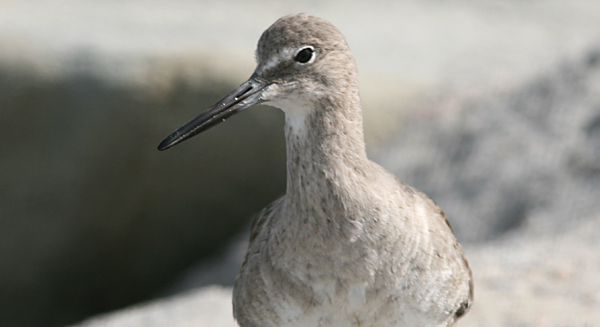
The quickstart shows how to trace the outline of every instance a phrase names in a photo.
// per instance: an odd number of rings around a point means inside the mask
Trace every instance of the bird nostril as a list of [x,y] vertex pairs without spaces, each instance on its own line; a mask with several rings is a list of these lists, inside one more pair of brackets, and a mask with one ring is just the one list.
[[233,98],[236,100],[238,100],[245,95],[254,87],[251,86],[249,86],[240,93]]

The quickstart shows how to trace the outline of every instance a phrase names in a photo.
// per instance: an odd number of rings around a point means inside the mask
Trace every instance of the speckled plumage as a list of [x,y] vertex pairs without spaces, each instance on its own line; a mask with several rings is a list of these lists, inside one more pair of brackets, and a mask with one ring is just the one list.
[[[286,114],[287,168],[287,193],[267,208],[253,222],[249,248],[234,287],[233,301],[235,318],[242,327],[307,326],[450,326],[469,309],[473,295],[472,275],[463,251],[453,234],[444,213],[429,197],[400,181],[389,172],[367,159],[362,128],[362,119],[355,63],[343,36],[331,23],[315,17],[302,14],[282,17],[264,32],[258,43],[256,76],[270,83],[263,96],[266,103],[281,108]],[[313,63],[301,64],[293,60],[294,52],[304,46],[313,46],[316,57]]]

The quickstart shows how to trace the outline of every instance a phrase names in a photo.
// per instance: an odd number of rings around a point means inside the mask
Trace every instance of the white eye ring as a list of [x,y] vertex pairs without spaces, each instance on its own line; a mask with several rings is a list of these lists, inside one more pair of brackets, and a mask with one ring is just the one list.
[[303,46],[296,51],[293,57],[294,61],[295,61],[301,64],[308,64],[312,63],[315,59],[316,55],[316,53],[313,47],[311,46]]

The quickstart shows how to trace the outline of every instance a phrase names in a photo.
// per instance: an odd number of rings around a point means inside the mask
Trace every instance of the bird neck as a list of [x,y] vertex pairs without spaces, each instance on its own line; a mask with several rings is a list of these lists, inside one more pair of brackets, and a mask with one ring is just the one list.
[[304,204],[304,208],[313,208],[314,212],[301,212],[290,207],[293,212],[309,217],[327,216],[328,220],[332,216],[332,212],[345,212],[339,208],[349,209],[348,204],[357,202],[352,197],[360,193],[361,185],[367,185],[366,175],[370,166],[366,153],[362,122],[362,115],[358,98],[344,106],[336,105],[334,101],[327,101],[322,105],[306,114],[294,113],[286,113],[287,178],[287,190],[286,197],[290,206]]

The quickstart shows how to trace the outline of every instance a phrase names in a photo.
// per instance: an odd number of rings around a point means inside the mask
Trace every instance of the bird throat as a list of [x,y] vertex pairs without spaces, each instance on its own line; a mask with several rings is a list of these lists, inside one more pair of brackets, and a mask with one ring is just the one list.
[[[353,204],[357,203],[356,195],[361,194],[360,189],[367,184],[365,169],[371,166],[367,159],[362,128],[362,118],[358,108],[358,115],[348,110],[340,110],[329,108],[319,108],[304,114],[286,114],[286,124],[285,131],[287,151],[287,187],[286,198],[290,211],[299,217],[290,217],[296,223],[303,223],[308,228],[324,228],[331,232],[331,225],[339,226],[340,232],[347,234],[344,227],[353,216]],[[351,195],[347,190],[353,190]]]

